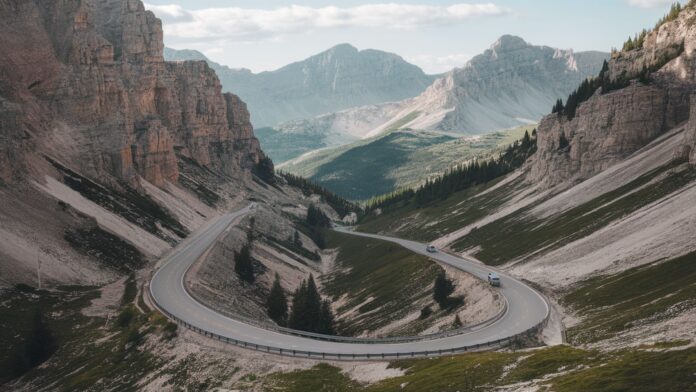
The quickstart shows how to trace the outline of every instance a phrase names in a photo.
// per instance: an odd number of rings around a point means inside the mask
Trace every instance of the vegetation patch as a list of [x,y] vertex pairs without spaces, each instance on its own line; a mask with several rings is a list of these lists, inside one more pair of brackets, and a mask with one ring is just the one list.
[[339,368],[334,367],[327,364],[319,364],[312,368],[307,370],[296,371],[288,373],[278,373],[271,376],[264,382],[264,391],[306,392],[310,391],[315,392],[337,392],[358,390],[360,385],[341,372]]
[[75,249],[82,253],[95,258],[110,268],[122,272],[126,272],[134,270],[143,266],[146,261],[141,253],[132,245],[118,237],[95,226],[90,228],[80,228],[67,230],[64,235],[64,239]]
[[659,319],[675,317],[678,313],[693,308],[696,304],[696,252],[675,259],[645,266],[633,268],[615,275],[592,278],[580,284],[580,287],[565,295],[563,299],[564,304],[571,307],[585,318],[583,322],[568,330],[568,338],[573,343],[587,343],[610,338],[623,331],[637,325],[643,320],[659,321]]
[[282,163],[298,157],[305,153],[325,147],[324,136],[315,134],[282,132],[271,128],[266,127],[253,130],[258,139],[264,152],[268,154],[275,162]]
[[576,371],[557,378],[552,381],[554,391],[565,392],[597,391],[618,392],[628,391],[637,392],[676,392],[693,390],[696,380],[696,349],[692,348],[686,350],[665,352],[654,352],[638,350],[629,350],[611,354],[599,365]]
[[[372,385],[363,385],[353,382],[337,368],[322,364],[308,370],[282,374],[275,374],[263,381],[264,391],[355,391],[378,392],[396,391],[417,392],[473,392],[502,389],[506,390],[516,383],[531,382],[545,391],[574,392],[599,391],[645,391],[678,392],[692,390],[695,382],[696,348],[667,352],[653,352],[642,350],[624,350],[606,353],[585,350],[564,346],[556,346],[528,352],[500,352],[478,353],[429,359],[396,361],[391,363],[389,367],[404,369],[405,375],[384,380]],[[312,385],[313,380],[322,381]]]
[[47,158],[50,163],[63,173],[63,182],[71,188],[89,200],[139,226],[145,230],[173,244],[178,241],[170,237],[158,227],[158,224],[181,238],[185,238],[190,232],[169,212],[152,199],[124,183],[119,184],[123,190],[119,190],[99,184],[79,174],[51,159]]
[[420,208],[414,199],[405,200],[391,205],[382,210],[381,214],[377,215],[374,210],[361,219],[359,229],[364,232],[379,233],[388,233],[415,240],[428,241],[438,238],[453,231],[474,223],[490,214],[510,199],[523,186],[522,179],[518,179],[493,192],[481,195],[483,191],[497,184],[499,180],[475,186],[455,193],[446,199],[436,201]]
[[[328,248],[337,249],[336,271],[323,279],[325,293],[337,300],[347,294],[345,303],[336,311],[338,315],[357,307],[357,314],[349,320],[343,319],[337,320],[336,329],[342,335],[358,335],[365,331],[375,330],[418,310],[413,308],[413,304],[424,298],[429,298],[432,292],[428,289],[441,269],[438,265],[424,256],[413,253],[398,245],[383,241],[357,237],[332,231],[327,233]],[[411,325],[416,329],[427,328],[427,322],[423,322],[420,326]]]

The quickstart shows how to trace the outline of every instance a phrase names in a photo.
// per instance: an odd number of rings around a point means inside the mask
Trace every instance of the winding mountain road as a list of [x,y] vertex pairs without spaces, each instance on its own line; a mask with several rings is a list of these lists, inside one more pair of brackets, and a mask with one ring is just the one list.
[[[184,279],[187,271],[217,240],[227,230],[241,217],[254,209],[252,205],[235,212],[226,214],[214,220],[183,242],[162,261],[161,266],[154,275],[150,283],[150,295],[157,307],[172,319],[202,334],[240,346],[278,354],[317,358],[358,359],[434,356],[498,346],[507,343],[514,337],[528,332],[540,326],[548,317],[549,307],[545,299],[531,287],[505,274],[499,273],[503,285],[498,289],[508,302],[507,312],[495,322],[482,328],[457,335],[431,339],[398,343],[355,343],[318,340],[302,336],[297,336],[267,329],[229,318],[207,307],[190,296],[184,286]],[[485,280],[491,269],[477,262],[443,252],[427,253],[425,244],[391,237],[354,232],[344,229],[336,229],[343,233],[393,242],[413,251],[454,267]]]

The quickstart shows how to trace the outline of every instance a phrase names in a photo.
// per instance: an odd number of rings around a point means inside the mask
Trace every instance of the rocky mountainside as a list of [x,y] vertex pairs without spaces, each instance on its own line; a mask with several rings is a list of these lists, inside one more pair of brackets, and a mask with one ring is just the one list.
[[[273,126],[282,122],[309,118],[354,107],[406,99],[422,93],[433,81],[434,77],[427,75],[418,67],[407,62],[397,55],[376,50],[359,50],[348,44],[342,44],[302,61],[291,64],[274,71],[255,74],[245,69],[233,69],[208,61],[218,74],[226,91],[234,91],[247,103],[252,114],[252,122],[257,127]],[[206,59],[201,53],[189,50],[183,51],[167,49],[164,56],[169,60]]]
[[[587,52],[575,53],[571,50],[564,50],[532,45],[518,37],[506,35],[502,37],[483,53],[475,57],[462,68],[453,70],[433,83],[427,90],[417,97],[399,102],[352,109],[319,118],[313,121],[323,126],[324,133],[329,134],[339,132],[363,136],[372,136],[399,128],[408,128],[464,134],[477,134],[536,122],[544,115],[558,98],[567,96],[585,78],[596,74],[610,54],[598,52]],[[293,124],[282,124],[279,129],[291,129]]]
[[[696,13],[693,7],[686,7],[675,20],[666,22],[646,35],[641,47],[628,51],[617,52],[613,56],[603,77],[605,81],[589,99],[578,106],[576,115],[571,118],[564,113],[553,114],[544,118],[539,128],[539,152],[531,165],[531,181],[544,181],[550,186],[566,181],[582,180],[601,172],[634,153],[665,132],[679,126],[685,128],[684,143],[674,154],[676,158],[696,161],[694,151],[695,143],[696,115],[695,103],[691,98],[696,86],[696,27],[693,23]],[[561,145],[561,138],[568,142]]]
[[[203,222],[217,207],[231,202],[264,156],[253,134],[246,105],[235,95],[221,93],[221,85],[214,71],[204,61],[164,62],[161,22],[137,0],[69,0],[57,2],[2,0],[0,6],[0,104],[0,219],[3,223],[0,233],[1,276],[8,281],[33,281],[37,259],[56,282],[100,281],[103,275],[93,261],[112,251],[108,244],[117,244],[116,248],[133,250],[128,258],[141,261],[159,254]],[[124,261],[116,255],[113,262]]]

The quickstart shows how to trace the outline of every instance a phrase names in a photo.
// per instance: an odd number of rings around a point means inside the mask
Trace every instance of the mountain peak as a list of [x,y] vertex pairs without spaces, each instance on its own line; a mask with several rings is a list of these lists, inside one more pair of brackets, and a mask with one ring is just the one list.
[[327,50],[326,53],[339,54],[351,54],[358,53],[359,51],[356,47],[348,43],[343,43],[335,46]]
[[503,52],[520,49],[529,46],[529,45],[525,40],[520,37],[511,35],[502,35],[491,47],[491,49],[497,52]]

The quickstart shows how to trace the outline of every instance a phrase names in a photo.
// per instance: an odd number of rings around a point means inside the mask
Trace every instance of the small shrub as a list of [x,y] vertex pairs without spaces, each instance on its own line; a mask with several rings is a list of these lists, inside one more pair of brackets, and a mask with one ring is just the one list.
[[129,326],[136,317],[135,310],[130,306],[123,309],[119,314],[116,320],[116,325],[120,328],[125,328]]
[[430,306],[428,305],[422,309],[419,316],[419,320],[424,320],[428,318],[432,315],[433,312]]
[[167,322],[167,323],[162,330],[163,331],[163,335],[162,339],[167,341],[171,340],[177,336],[178,326],[178,325],[172,322]]

